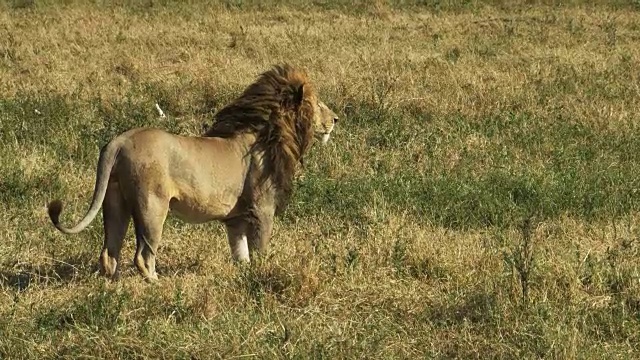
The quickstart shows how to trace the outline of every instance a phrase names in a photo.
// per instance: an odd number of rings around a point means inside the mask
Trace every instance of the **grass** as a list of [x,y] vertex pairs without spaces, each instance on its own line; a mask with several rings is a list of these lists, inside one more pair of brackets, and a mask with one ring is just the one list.
[[[0,176],[0,358],[470,358],[637,358],[640,354],[640,179],[640,140],[638,89],[640,62],[637,3],[620,1],[597,3],[571,1],[562,6],[547,2],[465,1],[293,2],[214,1],[193,3],[168,1],[102,3],[22,1],[0,2]],[[342,118],[328,146],[312,148],[289,208],[278,220],[268,255],[248,267],[233,266],[221,224],[189,225],[171,217],[167,222],[158,261],[160,280],[150,286],[125,262],[123,278],[114,284],[95,275],[103,231],[99,220],[80,235],[64,236],[53,229],[45,212],[47,201],[62,197],[68,206],[63,222],[72,223],[85,211],[92,191],[99,148],[117,134],[132,127],[151,126],[190,136],[200,133],[213,114],[270,65],[283,61],[306,66],[324,99]],[[132,232],[122,257],[133,258]],[[168,117],[157,116],[156,102]]]

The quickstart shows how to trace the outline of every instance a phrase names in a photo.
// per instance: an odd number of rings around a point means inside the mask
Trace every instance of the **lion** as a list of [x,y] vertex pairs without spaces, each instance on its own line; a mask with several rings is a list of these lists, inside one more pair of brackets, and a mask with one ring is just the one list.
[[59,219],[63,206],[60,200],[52,201],[48,207],[48,214],[55,227],[65,234],[79,233],[89,225],[103,207],[104,243],[99,260],[100,272],[109,278],[118,279],[121,247],[131,220],[134,225],[136,240],[134,263],[141,275],[148,280],[157,280],[156,257],[161,238],[164,222],[169,212],[190,223],[199,223],[217,220],[224,223],[233,261],[246,262],[266,248],[270,239],[275,215],[283,210],[291,193],[295,173],[315,138],[321,138],[326,143],[338,120],[337,115],[319,100],[315,90],[304,71],[285,64],[276,66],[265,72],[238,97],[215,115],[213,126],[200,137],[181,136],[150,128],[138,128],[127,131],[114,138],[100,150],[95,187],[90,207],[83,219],[74,227],[68,228],[61,225]]

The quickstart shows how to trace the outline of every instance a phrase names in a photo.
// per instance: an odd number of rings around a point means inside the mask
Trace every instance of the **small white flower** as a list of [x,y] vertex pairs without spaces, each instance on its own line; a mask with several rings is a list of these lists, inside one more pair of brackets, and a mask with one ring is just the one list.
[[158,103],[156,103],[155,106],[158,112],[160,117],[165,118],[166,116],[162,109],[160,107]]

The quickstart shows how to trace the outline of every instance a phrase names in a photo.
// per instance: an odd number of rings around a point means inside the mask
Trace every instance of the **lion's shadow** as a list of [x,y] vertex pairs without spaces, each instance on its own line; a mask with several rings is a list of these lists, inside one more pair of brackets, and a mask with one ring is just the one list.
[[49,286],[73,283],[84,277],[88,276],[97,270],[97,266],[92,263],[92,259],[84,255],[62,259],[52,259],[44,264],[19,263],[12,266],[3,266],[0,269],[0,287],[11,289],[15,291],[24,291],[33,285],[42,286]]
[[159,262],[156,269],[159,276],[173,277],[177,277],[182,276],[189,274],[197,274],[201,272],[203,264],[201,260],[195,259],[187,259],[177,263],[168,263]]
[[[76,283],[91,278],[99,273],[99,266],[93,257],[86,255],[80,255],[61,259],[50,259],[44,264],[17,263],[13,265],[0,264],[0,289],[8,289],[18,292],[24,291],[32,286],[48,287]],[[169,263],[159,262],[157,269],[159,276],[173,277],[201,272],[202,261],[198,259],[183,259],[182,261]],[[139,276],[138,272],[133,263],[124,262],[120,271],[120,279]]]

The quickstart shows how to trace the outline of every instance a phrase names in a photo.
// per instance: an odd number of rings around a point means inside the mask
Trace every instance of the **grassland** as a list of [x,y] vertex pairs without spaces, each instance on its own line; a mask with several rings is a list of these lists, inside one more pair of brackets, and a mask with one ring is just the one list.
[[[530,358],[631,359],[640,357],[640,21],[637,3],[614,2],[589,5],[574,1],[563,7],[538,3],[451,1],[424,5],[412,1],[345,4],[335,1],[263,3],[235,1],[186,3],[170,1],[88,3],[13,1],[0,4],[0,359],[95,358]],[[159,256],[160,281],[147,285],[127,262],[120,282],[108,282],[95,274],[102,238],[101,220],[77,236],[61,236],[49,223],[44,206],[55,197],[67,201],[66,223],[76,221],[86,208],[92,192],[98,149],[116,134],[134,126],[154,126],[182,134],[198,134],[214,113],[271,65],[283,61],[305,66],[328,104],[343,118],[329,145],[312,149],[289,210],[277,222],[268,257],[246,268],[233,266],[220,224],[190,225],[169,218]],[[122,256],[133,258],[133,234]],[[153,106],[157,101],[169,116],[159,118]]]

